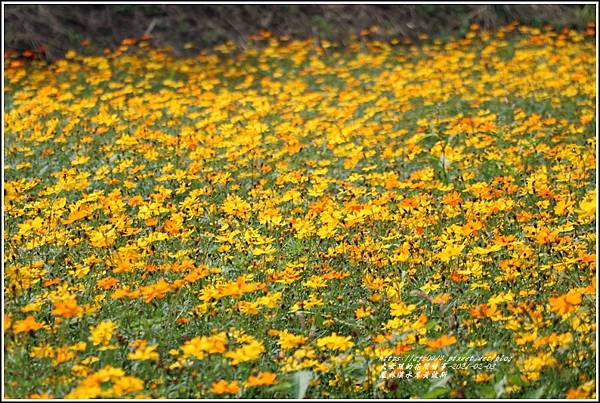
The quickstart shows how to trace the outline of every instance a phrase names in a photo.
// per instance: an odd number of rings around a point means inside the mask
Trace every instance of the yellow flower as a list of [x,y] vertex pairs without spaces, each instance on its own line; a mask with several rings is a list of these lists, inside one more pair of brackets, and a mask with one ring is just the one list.
[[30,354],[31,359],[32,358],[49,358],[53,357],[55,353],[53,349],[50,345],[46,344],[42,344],[42,345],[32,347]]
[[201,360],[205,357],[205,353],[222,353],[226,351],[227,340],[227,336],[225,332],[222,332],[212,336],[206,336],[196,337],[184,343],[184,344],[181,348],[185,357],[192,356],[200,360]]
[[326,287],[327,285],[327,280],[321,276],[311,276],[307,281],[302,284],[306,286],[306,287],[313,288],[319,288]]
[[375,310],[371,307],[360,307],[355,310],[355,315],[356,319],[362,319],[362,318],[370,316],[374,311]]
[[478,383],[485,382],[491,379],[491,374],[482,372],[482,373],[475,374],[473,377],[473,380]]
[[99,248],[103,248],[111,246],[117,238],[117,234],[116,230],[111,224],[102,226],[97,230],[91,231],[89,234],[90,242],[93,247]]
[[339,336],[334,332],[332,335],[320,338],[316,342],[317,346],[321,348],[325,347],[334,350],[339,350],[344,351],[354,346],[351,336]]
[[402,316],[407,315],[414,311],[416,309],[416,305],[414,304],[407,304],[401,301],[402,302],[394,303],[390,303],[391,313],[392,316]]
[[146,340],[140,340],[135,342],[130,343],[130,346],[134,347],[135,351],[128,354],[128,359],[133,360],[159,360],[159,354],[155,351],[159,345],[148,345]]
[[90,339],[95,346],[101,345],[105,347],[109,346],[112,339],[113,333],[117,326],[110,320],[105,320],[94,327],[90,327]]
[[[87,399],[100,398],[123,397],[131,393],[139,391],[144,389],[144,383],[141,379],[131,376],[127,376],[121,368],[115,368],[109,365],[106,365],[95,373],[91,374],[81,381],[77,387],[65,396],[66,399]],[[107,388],[103,387],[109,382],[113,384]]]
[[237,349],[223,354],[223,356],[232,360],[231,365],[235,366],[242,362],[252,361],[257,359],[260,355],[265,350],[263,344],[253,339],[250,339],[248,343]]
[[240,197],[234,194],[229,194],[226,198],[222,205],[222,209],[226,214],[244,219],[248,218],[251,210],[251,205]]
[[446,263],[450,261],[451,259],[460,255],[465,246],[463,243],[463,245],[447,244],[446,247],[437,254],[438,258],[442,261]]
[[596,218],[596,205],[597,201],[596,196],[596,191],[589,191],[584,200],[580,201],[579,207],[576,211],[578,215],[578,219],[580,223],[588,223],[592,221]]
[[287,329],[278,333],[279,340],[278,343],[282,349],[289,349],[294,348],[305,343],[306,341],[306,337],[301,335],[295,335],[291,333]]
[[539,352],[537,355],[533,356],[526,357],[518,361],[523,379],[527,381],[535,381],[540,378],[540,374],[544,367],[548,366],[552,367],[556,365],[557,362],[555,358],[554,359],[550,353]]
[[113,388],[112,393],[115,397],[124,396],[130,393],[142,390],[144,389],[144,382],[143,380],[133,376],[122,376],[124,377],[119,377],[113,380]]

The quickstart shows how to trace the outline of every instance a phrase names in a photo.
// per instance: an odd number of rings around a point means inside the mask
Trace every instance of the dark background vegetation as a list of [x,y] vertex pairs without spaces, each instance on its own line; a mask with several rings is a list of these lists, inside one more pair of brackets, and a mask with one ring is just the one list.
[[144,4],[50,5],[25,4],[21,5],[5,5],[4,13],[5,49],[21,52],[27,50],[44,50],[43,57],[50,60],[62,56],[69,49],[80,50],[87,41],[91,42],[87,49],[114,49],[126,38],[139,38],[145,34],[150,34],[154,45],[171,47],[177,52],[182,51],[185,43],[193,43],[195,49],[204,48],[230,40],[244,46],[250,36],[266,29],[277,36],[286,35],[295,38],[315,37],[343,42],[352,33],[359,33],[362,29],[376,25],[382,29],[375,36],[381,39],[396,37],[416,38],[423,33],[437,36],[460,35],[465,33],[471,23],[479,23],[483,29],[494,29],[516,20],[523,24],[538,26],[549,24],[559,29],[566,26],[584,29],[586,24],[595,20],[595,5],[547,5],[459,4],[437,5],[430,4],[410,5],[318,5],[202,5]]

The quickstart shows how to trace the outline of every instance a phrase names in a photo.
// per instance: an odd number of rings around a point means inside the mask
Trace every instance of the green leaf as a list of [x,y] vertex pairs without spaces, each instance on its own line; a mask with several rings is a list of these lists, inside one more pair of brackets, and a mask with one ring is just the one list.
[[432,148],[440,139],[438,135],[433,133],[425,136],[421,139],[419,141],[420,145],[426,148]]
[[450,389],[446,387],[435,387],[427,392],[423,395],[420,397],[423,399],[431,399],[439,397],[446,394],[450,392]]
[[280,392],[285,391],[290,389],[294,386],[292,383],[285,381],[287,382],[282,382],[278,384],[272,386],[267,389],[266,390],[271,393],[276,392]]
[[306,393],[308,387],[313,376],[312,371],[300,371],[293,374],[293,379],[296,391],[295,396],[296,394],[296,399],[303,399]]
[[432,329],[435,326],[440,322],[437,320],[431,320],[433,321],[429,321],[425,326],[425,329],[428,330]]
[[482,398],[491,399],[495,398],[496,396],[496,392],[493,386],[489,384],[483,384],[485,385],[481,385],[478,389],[479,394]]
[[507,379],[506,374],[503,378],[494,385],[495,395],[496,398],[498,398],[503,394],[504,394],[505,387],[507,383]]
[[522,386],[524,385],[524,383],[519,376],[515,374],[511,374],[510,376],[509,374],[509,380],[511,384]]
[[545,391],[546,387],[547,386],[543,385],[542,386],[535,390],[533,390],[529,391],[522,396],[523,398],[528,399],[538,399],[542,397]]
[[364,357],[358,357],[357,359],[352,361],[349,365],[343,368],[343,372],[349,376],[354,378],[358,378],[365,375],[367,367],[366,363],[368,363]]
[[446,385],[452,377],[452,375],[448,375],[444,377],[439,379],[434,382],[432,380],[429,390],[433,390],[433,389],[446,386]]

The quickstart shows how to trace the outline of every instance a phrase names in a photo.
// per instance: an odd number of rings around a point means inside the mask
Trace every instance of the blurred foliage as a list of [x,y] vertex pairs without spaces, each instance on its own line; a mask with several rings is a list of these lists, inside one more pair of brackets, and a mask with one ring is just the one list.
[[367,27],[377,26],[381,29],[374,35],[382,38],[399,37],[418,38],[420,34],[439,36],[462,35],[471,23],[479,23],[483,29],[493,29],[516,20],[531,26],[551,25],[556,28],[569,27],[583,28],[586,24],[595,20],[595,5],[525,5],[521,4],[503,5],[460,4],[450,5],[421,4],[415,5],[298,5],[178,5],[170,4],[129,5],[125,4],[49,5],[5,5],[5,49],[19,51],[28,49],[42,51],[45,58],[52,60],[65,54],[69,49],[82,50],[84,44],[95,51],[105,48],[115,49],[123,39],[151,34],[155,45],[171,47],[177,52],[183,51],[185,44],[192,44],[194,48],[206,48],[231,40],[243,46],[251,35],[267,30],[276,35],[286,35],[297,38],[313,37],[344,42],[352,32],[357,34]]

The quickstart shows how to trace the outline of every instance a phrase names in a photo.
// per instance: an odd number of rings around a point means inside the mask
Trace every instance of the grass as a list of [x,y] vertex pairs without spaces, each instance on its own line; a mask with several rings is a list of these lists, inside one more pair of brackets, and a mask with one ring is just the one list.
[[[146,42],[126,43],[115,52],[100,56],[71,54],[53,64],[7,59],[5,68],[4,159],[4,361],[5,397],[254,398],[398,398],[595,397],[596,192],[594,31],[542,30],[513,24],[490,34],[473,27],[463,38],[415,46],[358,38],[345,48],[329,42],[280,40],[264,34],[259,46],[242,49],[226,44],[193,57],[176,57],[167,50],[148,47]],[[423,358],[387,377],[393,357],[405,363],[426,354],[438,359]],[[493,365],[484,369],[454,364],[470,355]]]

